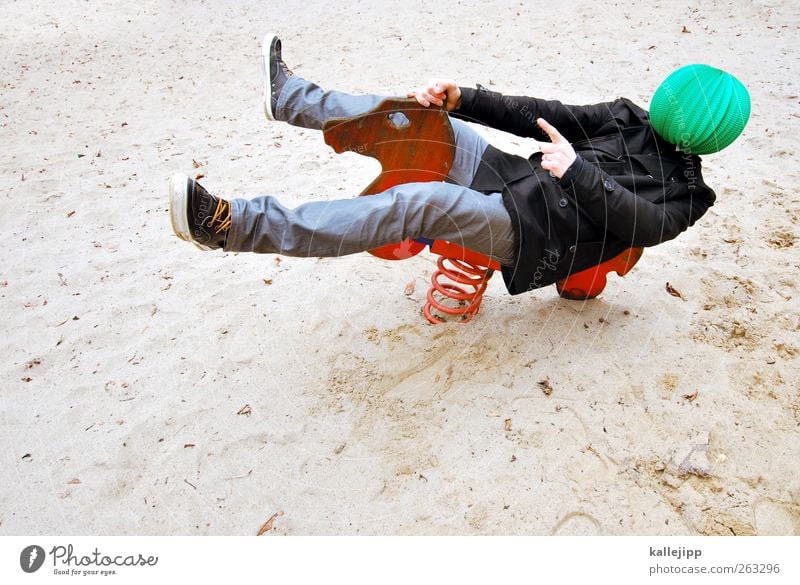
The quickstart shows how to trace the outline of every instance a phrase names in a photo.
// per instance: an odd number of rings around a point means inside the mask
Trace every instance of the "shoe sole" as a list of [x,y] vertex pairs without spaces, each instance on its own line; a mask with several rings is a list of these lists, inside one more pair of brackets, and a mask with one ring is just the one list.
[[171,177],[169,185],[170,201],[170,218],[173,230],[176,236],[182,240],[190,242],[202,251],[208,251],[212,249],[197,242],[191,235],[188,216],[188,203],[189,177],[181,173],[177,173]]
[[262,43],[262,69],[264,78],[263,105],[265,117],[270,121],[276,121],[275,115],[272,109],[271,81],[270,62],[270,55],[272,43],[277,39],[277,35],[269,33],[264,36]]

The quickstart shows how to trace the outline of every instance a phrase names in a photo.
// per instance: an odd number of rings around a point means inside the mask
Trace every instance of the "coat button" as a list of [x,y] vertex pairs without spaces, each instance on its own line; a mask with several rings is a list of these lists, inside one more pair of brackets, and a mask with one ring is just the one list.
[[559,201],[559,206],[563,208],[564,207],[566,207],[568,203],[566,199],[565,198],[561,198]]
[[570,254],[574,254],[576,251],[576,245],[571,245],[569,248],[569,252]]
[[611,179],[607,178],[603,180],[603,186],[606,191],[613,191],[614,189],[614,185]]

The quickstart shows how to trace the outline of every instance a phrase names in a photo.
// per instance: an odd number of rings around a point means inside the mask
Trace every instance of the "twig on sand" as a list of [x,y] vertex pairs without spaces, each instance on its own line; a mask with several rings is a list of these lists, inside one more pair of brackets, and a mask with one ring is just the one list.
[[233,476],[231,476],[223,478],[225,480],[231,480],[249,477],[252,473],[252,469],[246,473]]
[[284,515],[284,511],[279,511],[271,516],[259,529],[256,536],[260,536],[271,530],[272,530],[275,519],[279,517]]

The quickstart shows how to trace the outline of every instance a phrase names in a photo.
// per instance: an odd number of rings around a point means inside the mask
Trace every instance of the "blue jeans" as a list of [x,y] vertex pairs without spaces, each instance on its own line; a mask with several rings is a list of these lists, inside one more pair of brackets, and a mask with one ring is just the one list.
[[[339,256],[360,252],[417,237],[448,241],[486,255],[503,264],[511,264],[513,257],[513,233],[511,221],[498,192],[488,195],[469,189],[488,143],[463,121],[451,119],[456,145],[455,157],[448,178],[454,183],[432,182],[401,184],[376,195],[331,201],[310,202],[289,210],[274,197],[266,196],[250,200],[235,199],[231,201],[232,221],[225,245],[225,251],[268,253],[310,257]],[[326,91],[299,77],[291,76],[281,92],[275,114],[277,119],[305,128],[321,129],[327,119],[358,116],[372,109],[384,98],[380,96],[356,96],[334,91]]]

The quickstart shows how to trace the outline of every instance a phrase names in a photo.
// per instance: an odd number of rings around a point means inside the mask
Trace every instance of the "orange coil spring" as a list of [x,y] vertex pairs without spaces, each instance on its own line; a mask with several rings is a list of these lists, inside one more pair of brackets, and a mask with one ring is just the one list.
[[[429,322],[435,324],[444,323],[442,319],[432,314],[432,308],[446,315],[460,316],[462,324],[469,322],[479,310],[489,280],[493,274],[493,270],[484,266],[449,257],[440,256],[437,262],[438,269],[431,277],[431,286],[428,290],[424,313]],[[457,301],[457,306],[448,306],[436,299],[437,294],[441,297],[441,301],[448,300]],[[446,278],[453,282],[442,281],[442,278]],[[445,265],[446,260],[451,266]]]

